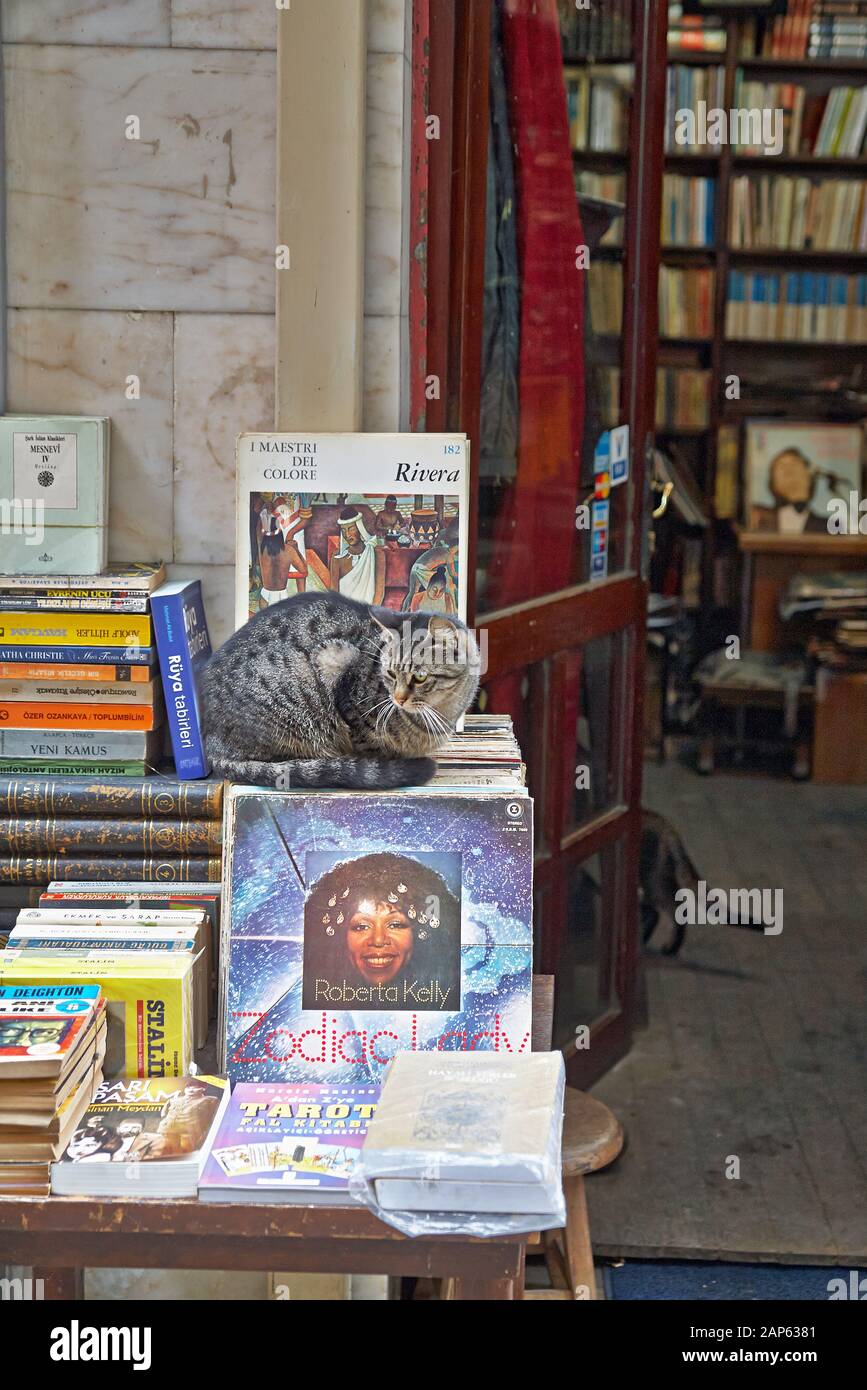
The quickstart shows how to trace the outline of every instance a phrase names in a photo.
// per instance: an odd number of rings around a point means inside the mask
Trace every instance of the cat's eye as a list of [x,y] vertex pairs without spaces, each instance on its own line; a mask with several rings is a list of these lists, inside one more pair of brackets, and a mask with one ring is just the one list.
[[416,684],[421,684],[427,681],[429,677],[428,670],[421,668],[414,674],[414,680]]
[[394,680],[396,679],[396,672],[394,669],[389,667],[386,671],[386,674],[389,679]]

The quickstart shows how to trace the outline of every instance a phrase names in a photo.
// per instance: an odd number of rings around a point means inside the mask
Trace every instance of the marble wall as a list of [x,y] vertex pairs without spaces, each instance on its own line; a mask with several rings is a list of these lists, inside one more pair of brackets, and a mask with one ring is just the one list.
[[[268,0],[4,0],[2,17],[5,88],[8,292],[8,410],[106,414],[112,419],[110,549],[112,560],[166,559],[172,578],[202,578],[213,644],[218,646],[233,629],[234,440],[240,431],[272,428],[274,409],[274,325],[276,6]],[[407,418],[402,392],[407,338],[407,267],[404,211],[408,204],[408,0],[368,0],[368,58],[364,376],[364,428],[398,430]],[[89,1271],[89,1297],[254,1298],[268,1296],[265,1275],[170,1275],[153,1271]],[[383,1297],[383,1281],[375,1281],[356,1296]]]
[[[8,300],[8,410],[108,414],[112,420],[110,554],[115,560],[167,559],[172,577],[201,576],[215,646],[232,631],[234,444],[236,433],[273,426],[276,8],[272,0],[15,0],[4,0],[3,13],[6,137]],[[408,335],[404,210],[407,198],[409,81],[406,0],[368,0],[368,58],[364,376],[364,428],[399,429],[406,418],[402,395]],[[128,378],[137,377],[140,395],[129,399]]]

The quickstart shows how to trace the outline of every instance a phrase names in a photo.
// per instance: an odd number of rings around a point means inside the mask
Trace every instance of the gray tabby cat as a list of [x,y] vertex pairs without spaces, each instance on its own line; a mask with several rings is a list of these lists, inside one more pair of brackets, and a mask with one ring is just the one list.
[[421,611],[411,614],[366,606],[336,594],[304,593],[275,604],[255,615],[212,657],[205,670],[202,688],[205,747],[215,773],[237,782],[284,787],[338,787],[378,789],[425,783],[434,773],[430,755],[449,735],[476,695],[480,671],[479,652],[473,636],[458,619]]

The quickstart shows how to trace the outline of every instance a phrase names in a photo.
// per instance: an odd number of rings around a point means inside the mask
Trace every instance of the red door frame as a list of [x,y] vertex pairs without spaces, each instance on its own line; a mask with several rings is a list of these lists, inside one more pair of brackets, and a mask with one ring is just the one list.
[[[532,787],[552,852],[537,862],[537,885],[556,905],[547,915],[536,968],[553,970],[566,928],[566,881],[570,868],[621,840],[624,854],[613,967],[619,1008],[597,1020],[588,1051],[565,1050],[572,1084],[587,1085],[630,1047],[639,963],[637,873],[641,831],[640,808],[643,747],[643,677],[647,586],[642,578],[646,481],[645,460],[654,429],[659,250],[665,101],[667,5],[665,0],[634,0],[635,78],[627,193],[621,412],[630,425],[633,523],[627,571],[600,584],[578,586],[478,618],[475,609],[476,534],[472,527],[468,563],[471,621],[485,624],[490,677],[547,662],[529,691],[536,710],[533,739],[546,745],[537,750],[544,768],[542,783]],[[485,238],[490,0],[414,0],[411,278],[410,287],[411,417],[416,430],[459,429],[478,442]],[[595,637],[628,632],[623,719],[623,802],[570,833],[565,823],[574,772],[551,756],[575,734],[563,724],[566,710],[576,701],[577,664],[567,656]],[[470,515],[478,515],[478,476],[473,469]],[[440,395],[429,400],[432,375],[438,379]],[[426,124],[432,115],[438,118],[439,130]]]

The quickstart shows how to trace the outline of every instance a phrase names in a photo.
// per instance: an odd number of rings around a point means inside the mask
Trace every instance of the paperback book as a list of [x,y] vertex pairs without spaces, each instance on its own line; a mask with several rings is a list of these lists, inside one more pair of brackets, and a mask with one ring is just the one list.
[[500,792],[411,789],[389,794],[276,792],[237,787],[228,792],[226,906],[223,923],[223,1052],[232,1081],[310,1081],[347,1084],[374,1083],[395,1051],[450,1049],[522,1053],[529,1050],[532,953],[532,804],[523,788]]
[[125,1078],[103,1081],[81,1119],[62,1156],[51,1168],[51,1188],[58,1195],[194,1197],[206,1154],[229,1099],[229,1086],[223,1077],[200,1075],[161,1080]]
[[[308,434],[302,439],[289,434],[241,434],[237,446],[236,627],[242,626],[256,611],[301,592],[337,592],[363,603],[381,605],[409,613],[421,608],[466,618],[466,578],[460,557],[467,555],[468,443],[462,434]],[[355,490],[345,490],[350,477]]]
[[347,1187],[379,1098],[378,1085],[254,1084],[241,1083],[234,1088],[231,1100],[208,1155],[199,1188],[201,1201],[269,1202],[340,1205],[353,1205]]

